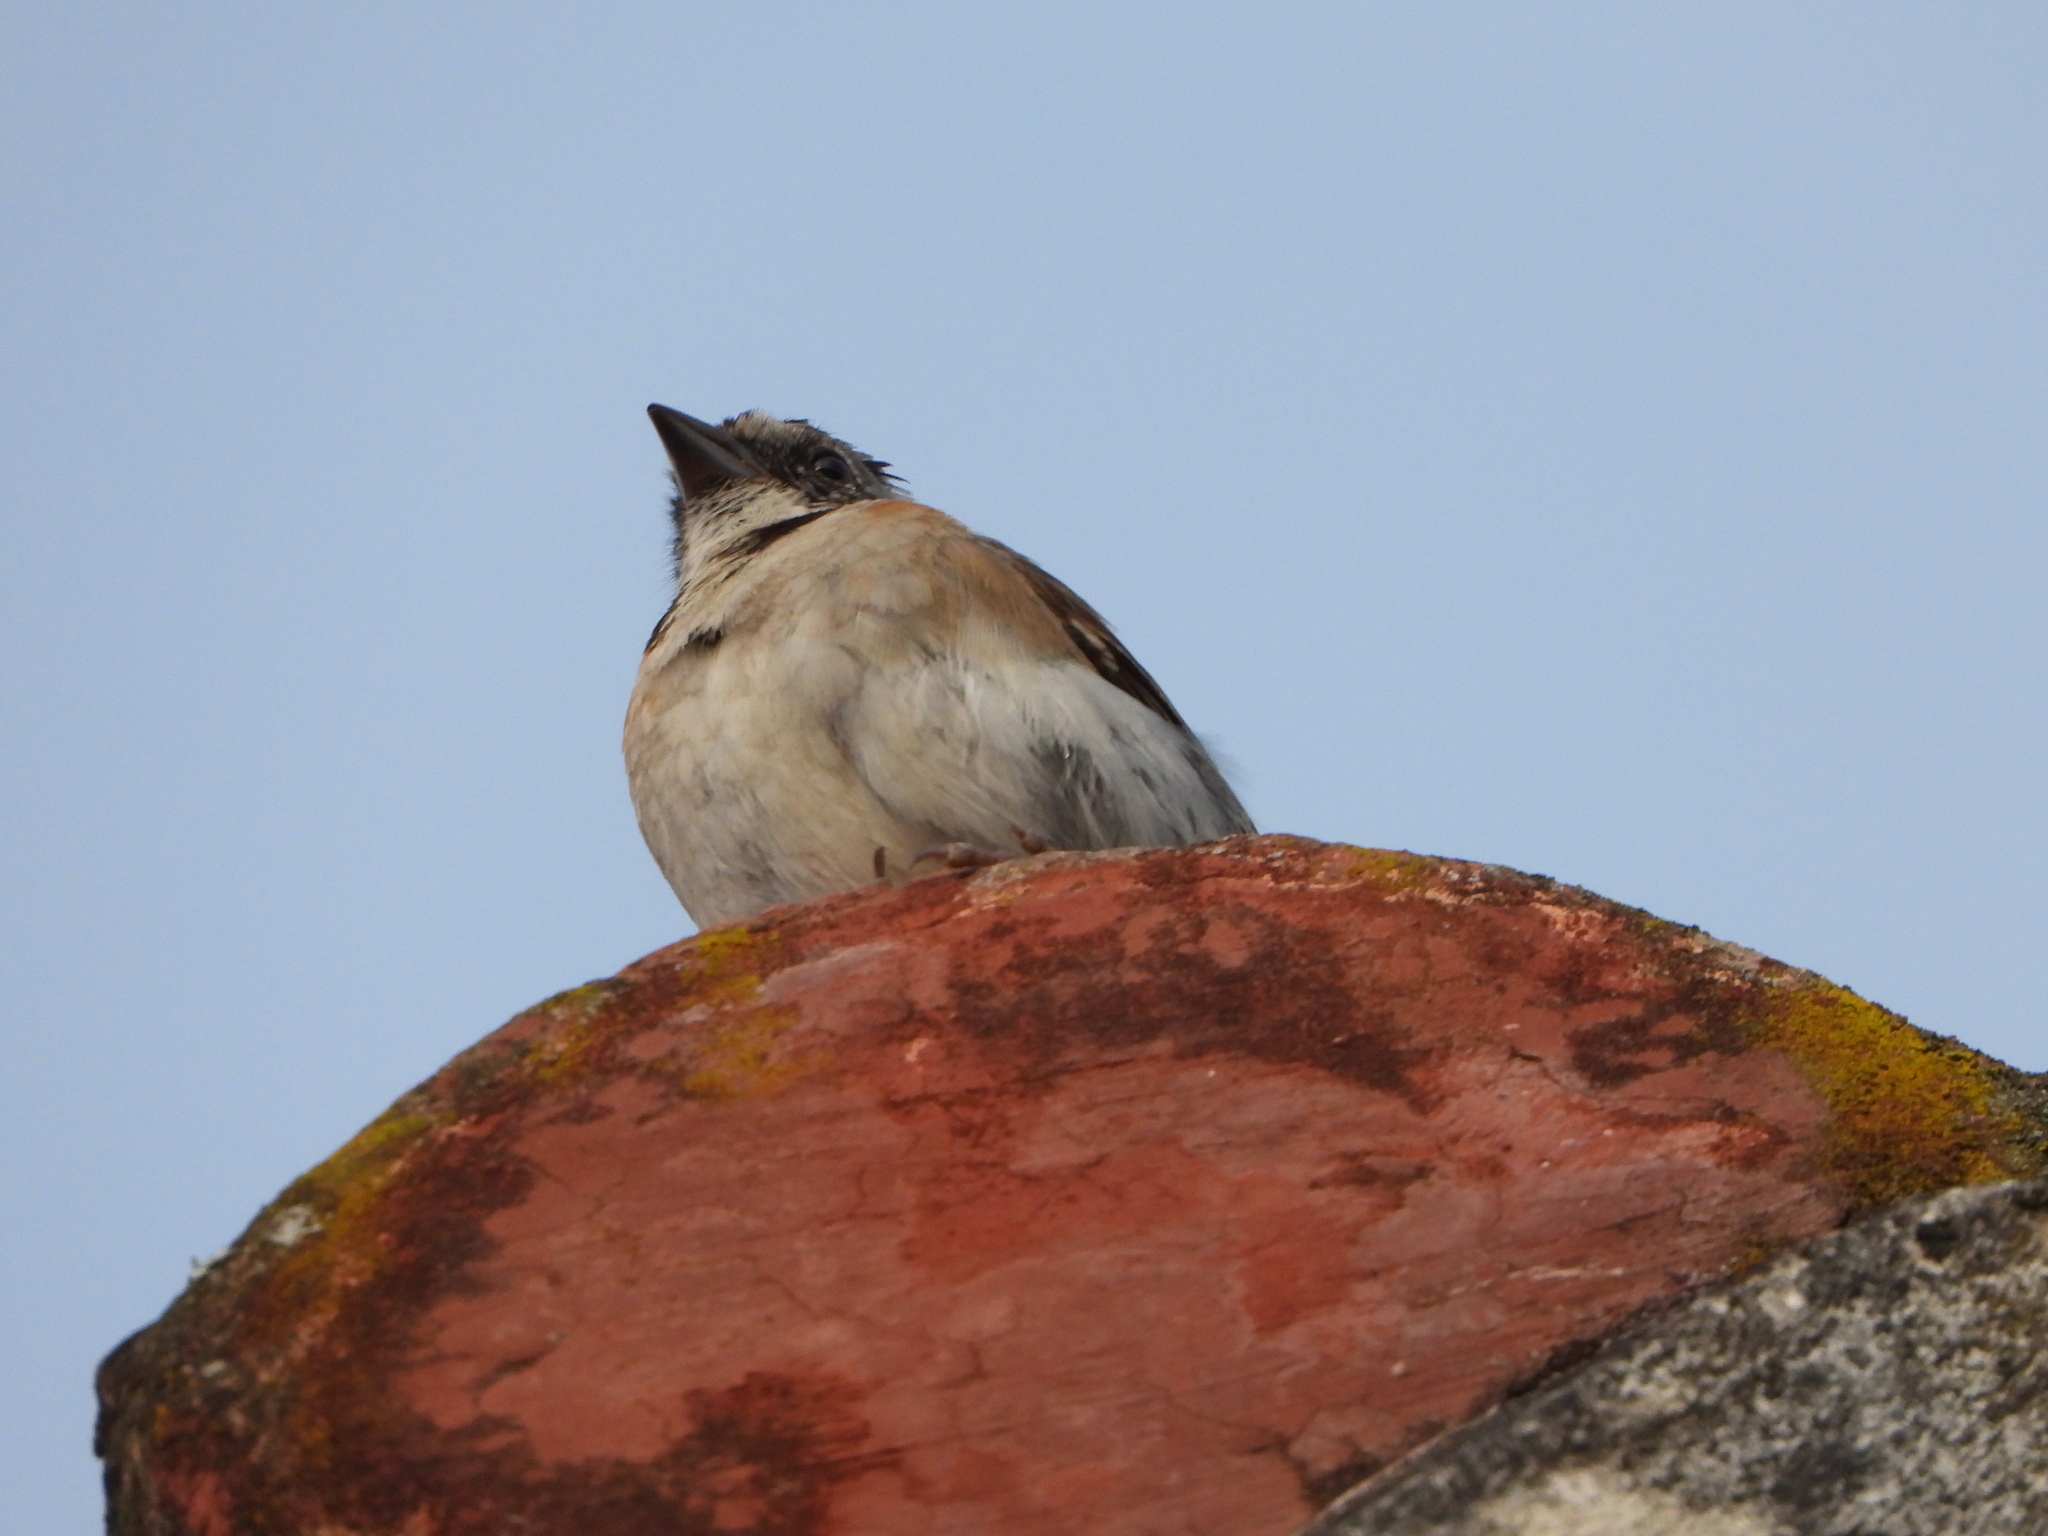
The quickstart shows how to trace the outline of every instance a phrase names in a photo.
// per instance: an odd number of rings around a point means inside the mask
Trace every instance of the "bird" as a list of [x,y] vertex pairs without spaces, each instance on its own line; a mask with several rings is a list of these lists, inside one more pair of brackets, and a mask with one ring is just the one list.
[[769,906],[1044,850],[1191,845],[1256,830],[1221,771],[1157,684],[1085,601],[1030,560],[936,509],[910,500],[888,466],[804,420],[749,411],[714,425],[658,404],[647,408],[673,472],[674,597],[646,644],[626,713],[623,751],[638,824],[657,865],[700,929],[749,917]]

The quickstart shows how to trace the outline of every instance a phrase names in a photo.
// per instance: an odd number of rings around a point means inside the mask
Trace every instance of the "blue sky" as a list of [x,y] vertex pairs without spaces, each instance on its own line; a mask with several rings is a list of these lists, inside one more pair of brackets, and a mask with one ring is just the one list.
[[805,414],[899,467],[916,493],[1039,559],[1102,609],[1227,762],[1263,828],[1504,863],[1569,880],[1810,968],[2024,1067],[2048,1069],[2045,582],[2048,376],[2048,17],[2026,5],[1430,5],[151,6],[22,2],[0,40],[5,221],[0,836],[9,1069],[2,1083],[9,1391],[0,1407],[0,1523],[26,1534],[95,1527],[89,1370],[281,1186],[444,1059],[534,999],[617,967],[688,929],[635,834],[616,743],[638,649],[664,602],[664,464],[642,407]]

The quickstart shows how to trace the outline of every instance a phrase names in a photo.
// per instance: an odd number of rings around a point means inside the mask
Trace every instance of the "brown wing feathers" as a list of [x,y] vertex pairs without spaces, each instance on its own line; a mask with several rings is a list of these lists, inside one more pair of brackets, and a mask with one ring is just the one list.
[[[1050,645],[1056,632],[1090,668],[1109,683],[1182,731],[1188,728],[1157,683],[1115,636],[1105,620],[1071,589],[1025,557],[997,541],[972,533],[944,514],[915,503],[889,500],[870,502],[862,509],[871,517],[907,517],[939,525],[930,530],[950,552],[956,573],[993,611],[1005,611],[1023,632],[1038,631]],[[803,513],[753,531],[743,539],[736,563],[745,561],[838,508],[827,508]],[[662,619],[647,643],[650,651],[671,627],[681,600]],[[691,640],[715,642],[718,634],[692,635]]]
[[1184,731],[1187,727],[1158,685],[1115,636],[1102,618],[1072,590],[1027,559],[999,545],[1057,621],[1081,655],[1102,678]]

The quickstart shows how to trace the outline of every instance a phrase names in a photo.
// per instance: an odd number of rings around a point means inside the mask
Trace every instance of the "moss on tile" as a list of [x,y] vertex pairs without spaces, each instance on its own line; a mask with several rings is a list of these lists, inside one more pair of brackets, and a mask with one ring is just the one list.
[[1781,1050],[1792,1059],[1827,1105],[1830,1115],[1824,1159],[1830,1171],[1844,1181],[1854,1205],[1866,1206],[1952,1186],[2022,1176],[2036,1171],[2026,1150],[2025,1125],[2003,1091],[2008,1069],[1958,1043],[1923,1032],[1899,1017],[1841,987],[1816,981],[1771,1000],[1749,1026],[1754,1045]]
[[1382,892],[1390,894],[1420,888],[1440,873],[1443,861],[1402,851],[1348,847],[1344,873],[1349,879],[1373,885]]

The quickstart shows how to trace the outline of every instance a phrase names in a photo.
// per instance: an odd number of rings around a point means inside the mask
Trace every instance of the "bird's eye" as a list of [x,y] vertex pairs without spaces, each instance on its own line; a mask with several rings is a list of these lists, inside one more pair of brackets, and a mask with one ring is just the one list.
[[851,478],[851,471],[846,461],[837,453],[829,453],[820,457],[816,462],[815,467],[819,474],[830,480],[837,481],[845,481]]

